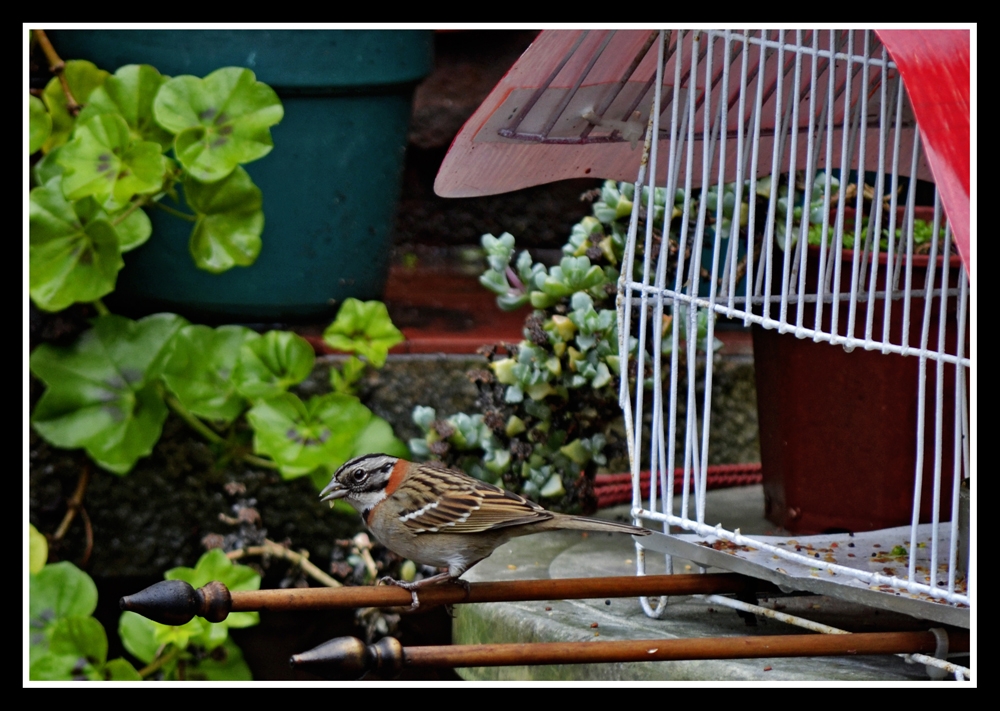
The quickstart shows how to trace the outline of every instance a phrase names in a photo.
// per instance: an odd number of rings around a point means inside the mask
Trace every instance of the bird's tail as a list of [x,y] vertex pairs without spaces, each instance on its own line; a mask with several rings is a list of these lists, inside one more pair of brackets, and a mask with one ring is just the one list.
[[553,528],[624,533],[641,536],[649,535],[652,531],[648,529],[628,524],[599,519],[578,516],[560,515],[553,519]]

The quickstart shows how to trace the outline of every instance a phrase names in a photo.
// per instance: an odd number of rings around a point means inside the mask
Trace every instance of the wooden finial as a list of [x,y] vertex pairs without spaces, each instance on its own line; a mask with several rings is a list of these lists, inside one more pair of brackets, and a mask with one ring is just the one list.
[[133,611],[154,621],[169,625],[183,625],[198,615],[211,622],[220,622],[227,617],[232,608],[232,600],[230,592],[224,584],[216,581],[211,582],[199,589],[195,589],[185,581],[170,580],[157,583],[133,595],[120,598],[120,608],[124,611]]
[[391,678],[396,676],[402,668],[404,662],[402,645],[395,638],[386,637],[373,645],[366,645],[359,639],[352,637],[340,637],[329,641],[311,650],[290,657],[290,666],[330,680],[344,680],[359,679],[369,672],[374,672],[383,678]]

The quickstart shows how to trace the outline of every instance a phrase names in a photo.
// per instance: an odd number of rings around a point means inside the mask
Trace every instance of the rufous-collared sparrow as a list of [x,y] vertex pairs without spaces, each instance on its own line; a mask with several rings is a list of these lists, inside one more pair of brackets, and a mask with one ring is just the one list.
[[[457,580],[464,572],[513,537],[551,530],[570,529],[648,535],[651,531],[633,525],[551,512],[524,497],[434,462],[416,463],[383,454],[369,454],[352,459],[341,466],[320,494],[324,502],[343,498],[359,512],[373,535],[390,550],[417,563],[442,568],[448,571],[412,584],[386,578],[382,581],[413,591],[427,584]],[[414,592],[413,607],[420,605]]]

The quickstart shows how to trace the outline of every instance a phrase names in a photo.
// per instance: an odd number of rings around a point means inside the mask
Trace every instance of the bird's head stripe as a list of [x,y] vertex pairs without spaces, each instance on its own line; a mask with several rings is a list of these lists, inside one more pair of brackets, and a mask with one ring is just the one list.
[[409,463],[403,459],[399,459],[394,466],[391,473],[385,489],[386,496],[390,496],[398,488],[404,477]]

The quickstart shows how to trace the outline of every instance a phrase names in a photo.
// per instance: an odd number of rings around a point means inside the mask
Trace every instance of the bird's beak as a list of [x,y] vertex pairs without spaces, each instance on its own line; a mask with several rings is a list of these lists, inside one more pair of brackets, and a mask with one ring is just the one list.
[[345,497],[348,493],[348,489],[344,487],[334,478],[320,493],[321,501],[333,501],[333,500]]

